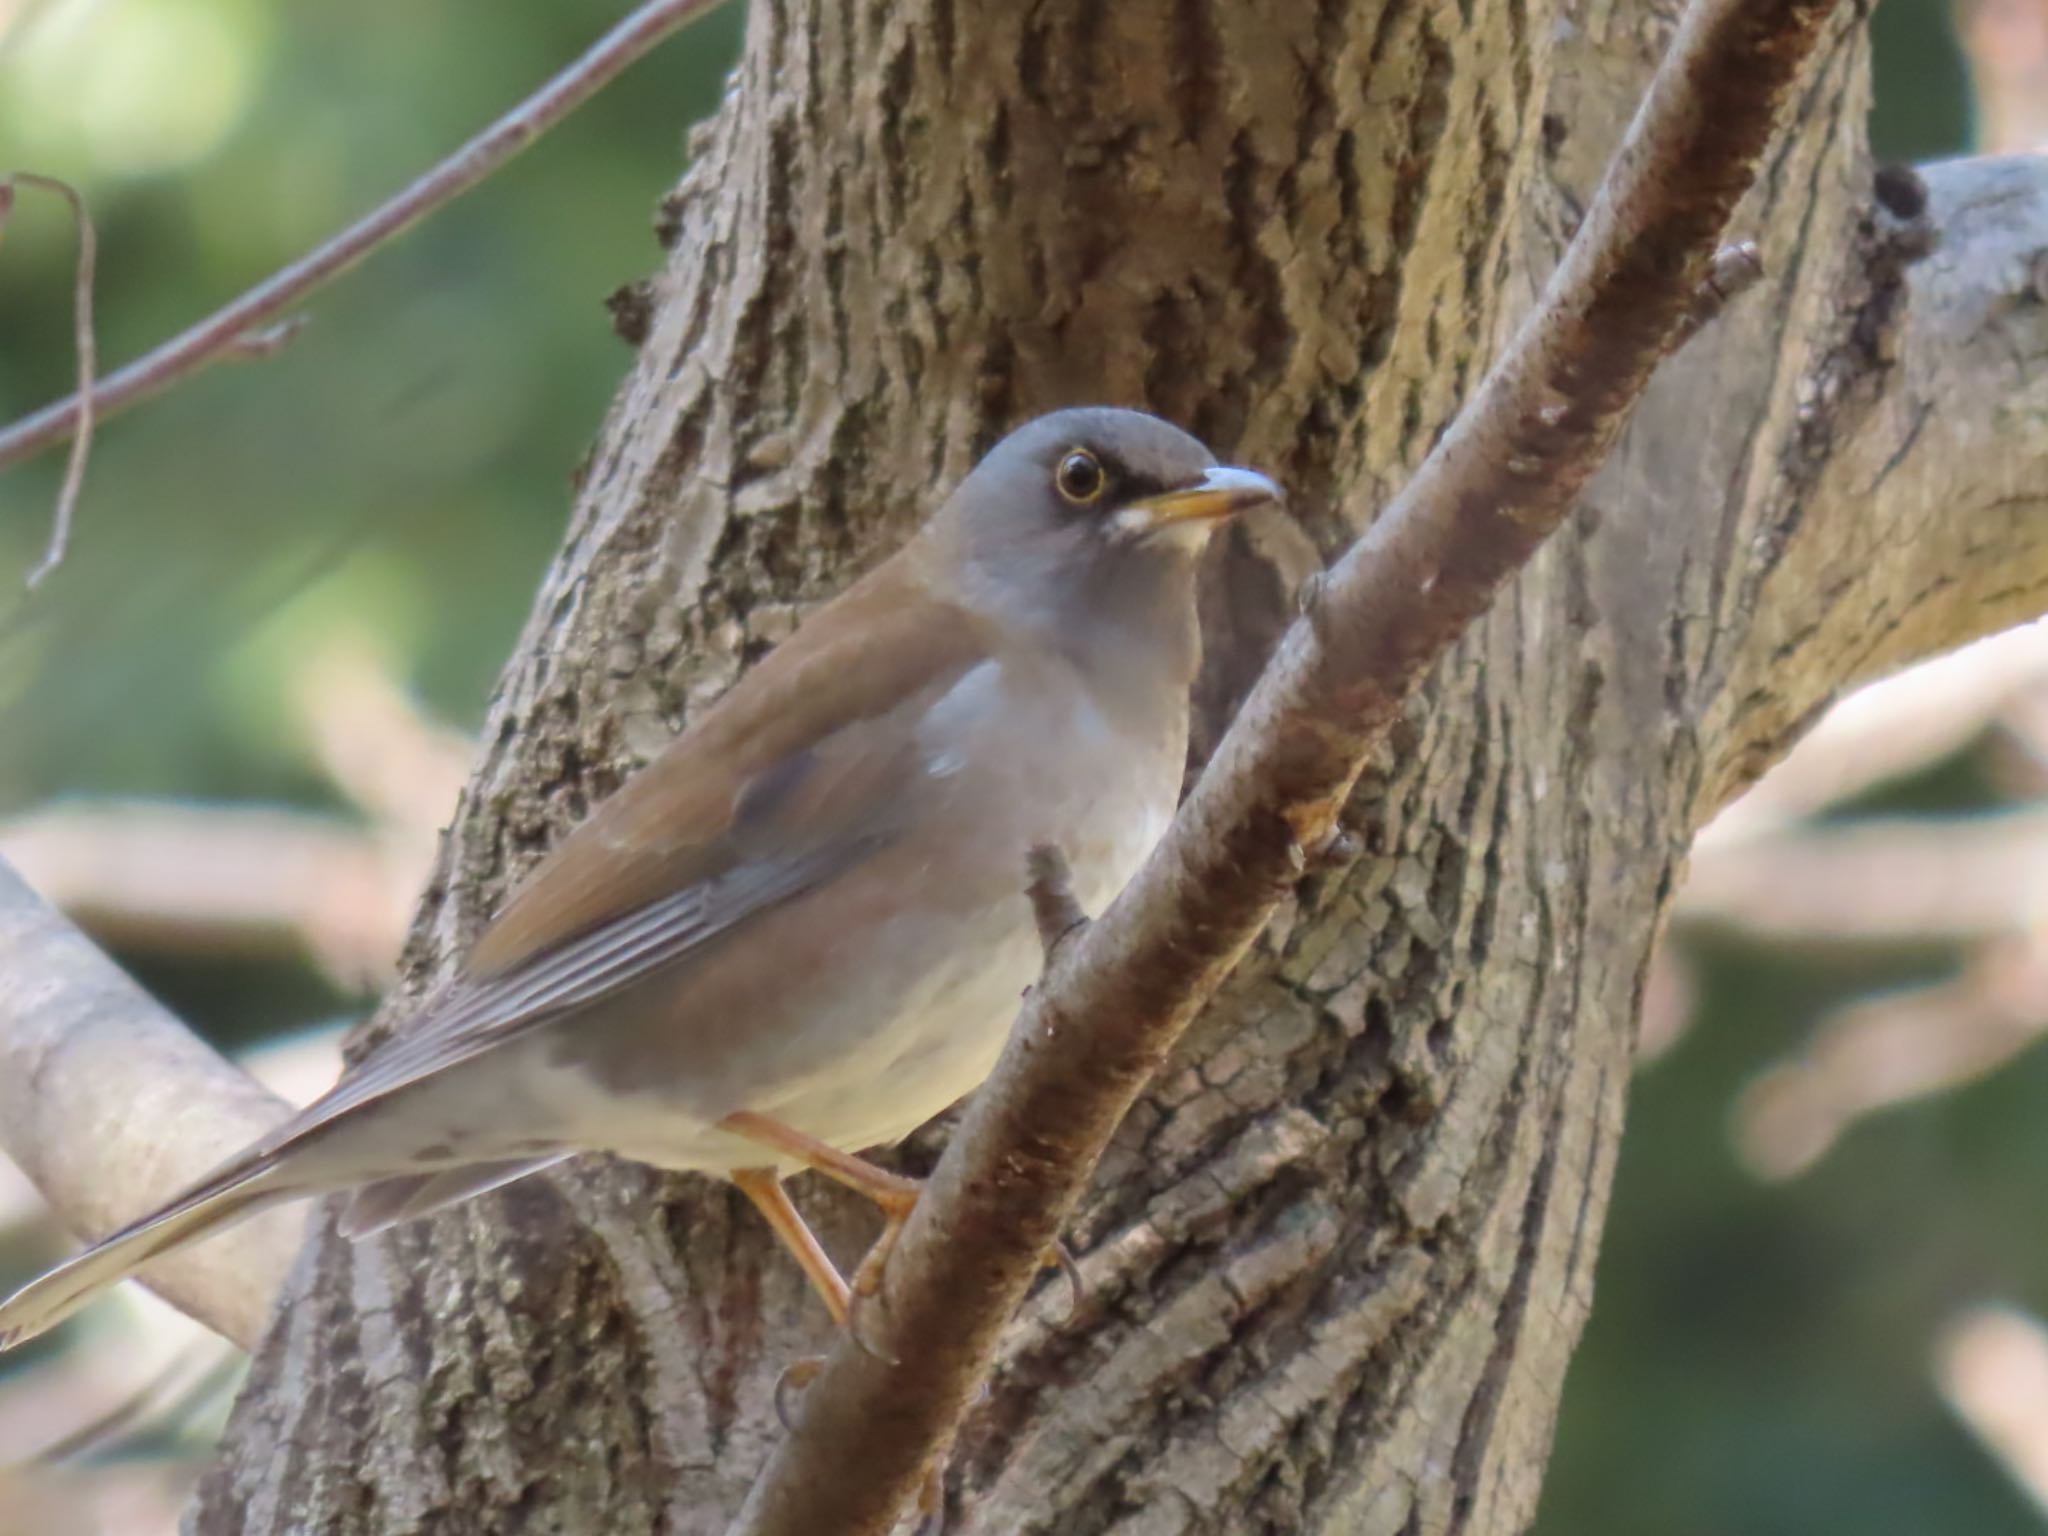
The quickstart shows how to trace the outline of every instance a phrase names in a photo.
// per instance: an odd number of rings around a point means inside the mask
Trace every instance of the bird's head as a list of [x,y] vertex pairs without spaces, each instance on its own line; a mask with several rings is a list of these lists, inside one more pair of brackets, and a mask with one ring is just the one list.
[[1041,416],[1002,439],[958,486],[932,522],[932,534],[954,563],[964,590],[976,606],[1041,627],[1099,628],[1103,622],[1184,628],[1192,620],[1194,559],[1216,528],[1235,514],[1282,499],[1278,485],[1254,471],[1220,465],[1202,442],[1163,420],[1130,409],[1078,408]]

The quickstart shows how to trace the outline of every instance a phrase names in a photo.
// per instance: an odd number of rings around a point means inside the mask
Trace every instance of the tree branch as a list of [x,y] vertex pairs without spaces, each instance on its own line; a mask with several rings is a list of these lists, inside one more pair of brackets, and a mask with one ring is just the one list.
[[[171,1197],[230,1154],[284,1120],[290,1107],[209,1049],[162,1009],[0,861],[0,1149],[19,1164],[72,1229],[87,1236],[102,1233]],[[148,1284],[180,1308],[247,1349],[260,1337],[273,1299],[298,1246],[304,1213],[294,1208],[262,1216],[220,1239],[167,1259],[143,1274]]]
[[2040,1513],[2048,1513],[2048,1329],[2035,1317],[2008,1306],[1978,1305],[1960,1311],[1943,1330],[1934,1347],[1934,1376],[1948,1404]]
[[1690,9],[1617,158],[1536,311],[1405,490],[1319,584],[1160,847],[1109,911],[1061,951],[1027,1005],[995,1075],[976,1097],[899,1244],[885,1282],[880,1348],[873,1356],[843,1340],[806,1396],[802,1427],[780,1445],[733,1528],[746,1536],[884,1532],[908,1499],[993,1358],[997,1337],[1110,1134],[1181,1031],[1249,944],[1334,822],[1369,750],[1382,739],[1408,692],[1564,517],[1684,322],[1703,270],[1771,135],[1779,110],[1830,14],[1830,0],[1704,0]]
[[[531,95],[389,201],[220,310],[101,381],[91,400],[103,420],[223,357],[262,354],[289,333],[259,329],[438,208],[480,183],[676,30],[713,8],[721,0],[652,0],[635,11]],[[86,418],[82,392],[52,403],[0,431],[0,468],[4,468],[73,433]]]
[[367,992],[386,986],[432,849],[333,817],[284,807],[117,801],[61,804],[0,825],[0,853],[47,902],[117,950],[154,949],[191,955],[308,953],[338,987]]
[[[2014,726],[2011,713],[2031,696],[2048,694],[2048,623],[2030,623],[1979,641],[1852,692],[1837,702],[1781,761],[1702,829],[1696,840],[1687,900],[1700,884],[1702,865],[1774,836],[1791,825],[1891,781],[1930,767],[1994,725]],[[2042,240],[2048,246],[2048,200],[2044,200]]]
[[2042,869],[2048,866],[2048,810],[2031,808],[1939,818],[1872,818],[1783,832],[1774,838],[1700,848],[1672,915],[1684,922],[1721,924],[1782,941],[1822,940],[1879,944],[1965,942],[2029,931],[2033,927]]
[[[2042,451],[2048,443],[2048,307],[2034,291],[2032,267],[2048,249],[2048,157],[2017,156],[1948,162],[1925,170],[1925,217],[1940,244],[1904,270],[1882,248],[1898,229],[1865,232],[1878,253],[1843,342],[1803,388],[1797,460],[1756,518],[1761,557],[1743,584],[1757,604],[1698,730],[1713,749],[1695,815],[1702,821],[1773,763],[1836,695],[1907,664],[2037,616],[2048,598],[2048,546],[2040,536],[2048,501]],[[2028,641],[2010,643],[2015,672],[2025,672]]]

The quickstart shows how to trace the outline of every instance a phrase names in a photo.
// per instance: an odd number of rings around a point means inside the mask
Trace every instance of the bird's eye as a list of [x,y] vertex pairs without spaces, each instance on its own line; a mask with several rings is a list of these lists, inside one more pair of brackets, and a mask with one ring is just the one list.
[[1084,449],[1075,449],[1064,456],[1057,467],[1055,481],[1058,492],[1067,501],[1076,505],[1091,503],[1101,496],[1107,483],[1105,471],[1095,455]]

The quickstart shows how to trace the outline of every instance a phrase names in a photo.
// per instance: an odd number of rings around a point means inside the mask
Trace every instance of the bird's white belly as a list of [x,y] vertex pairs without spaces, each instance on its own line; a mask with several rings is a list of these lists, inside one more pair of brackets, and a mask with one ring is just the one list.
[[[812,1135],[848,1150],[897,1141],[977,1087],[994,1067],[1025,997],[1042,968],[1042,945],[1024,892],[1025,870],[1020,858],[1016,894],[976,922],[964,924],[957,944],[923,976],[889,1024],[829,1083],[817,1084],[782,1108],[782,1117]],[[1100,796],[1077,828],[1076,844],[1068,852],[1076,898],[1086,912],[1096,916],[1112,901],[1158,840],[1171,816],[1171,800],[1133,788]]]
[[813,1082],[770,1113],[821,1140],[848,1150],[885,1145],[901,1139],[976,1087],[992,1069],[1039,964],[1038,940],[1029,927],[1009,931],[963,948],[954,960],[932,971],[917,992],[865,1049],[828,1079]]

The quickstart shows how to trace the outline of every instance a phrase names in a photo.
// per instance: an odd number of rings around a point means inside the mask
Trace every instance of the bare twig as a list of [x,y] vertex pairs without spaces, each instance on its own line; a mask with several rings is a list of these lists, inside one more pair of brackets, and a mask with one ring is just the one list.
[[1111,908],[1061,949],[1027,1003],[996,1073],[976,1096],[907,1227],[885,1276],[884,1349],[902,1362],[889,1367],[842,1340],[808,1394],[801,1431],[780,1444],[733,1527],[736,1536],[878,1536],[914,1494],[937,1447],[945,1444],[994,1355],[999,1335],[1115,1126],[1193,1016],[1248,946],[1334,823],[1366,756],[1396,721],[1407,694],[1564,518],[1683,324],[1704,268],[1773,133],[1779,110],[1830,15],[1834,0],[1701,0],[1691,7],[1618,156],[1537,309],[1410,483],[1323,581],[1235,721],[1160,847]]
[[275,355],[296,339],[309,322],[309,316],[297,314],[275,323],[252,329],[232,338],[223,353],[224,357],[245,360],[262,360]]
[[1063,940],[1087,923],[1087,915],[1074,895],[1071,884],[1071,870],[1063,851],[1055,845],[1041,844],[1030,848],[1027,858],[1027,891],[1044,954],[1049,961]]
[[1681,345],[1719,315],[1727,305],[1762,279],[1764,272],[1760,250],[1754,241],[1743,241],[1723,247],[1716,252],[1696,289],[1677,339]]
[[[721,0],[652,0],[630,14],[573,63],[390,201],[220,310],[101,381],[95,400],[102,419],[154,394],[226,354],[250,355],[250,335],[377,248],[486,178],[674,31],[713,8]],[[81,423],[83,395],[74,393],[0,430],[0,468],[11,465],[72,433]]]
[[1929,985],[1856,1000],[1821,1019],[1798,1054],[1767,1069],[1746,1086],[1735,1108],[1733,1132],[1737,1150],[1755,1175],[1773,1181],[1799,1175],[1823,1157],[1857,1121],[1896,1106],[1931,1097],[1986,1076],[2038,1042],[2048,1015],[2048,947],[2032,935],[1980,947],[1957,975]]
[[1884,943],[1971,941],[2026,930],[2038,921],[2048,868],[2048,810],[2032,808],[1941,818],[1875,818],[1789,830],[1770,838],[1701,848],[1675,906],[1674,917],[1688,923],[1711,922],[1782,940],[1814,939]]
[[63,561],[90,451],[95,411],[96,340],[93,313],[93,293],[96,264],[96,231],[82,195],[70,182],[26,170],[0,174],[0,231],[11,208],[16,184],[34,186],[61,196],[70,204],[77,230],[78,252],[75,268],[73,308],[77,388],[75,395],[75,434],[52,521],[52,531],[42,558],[26,577],[26,587],[32,591]]

